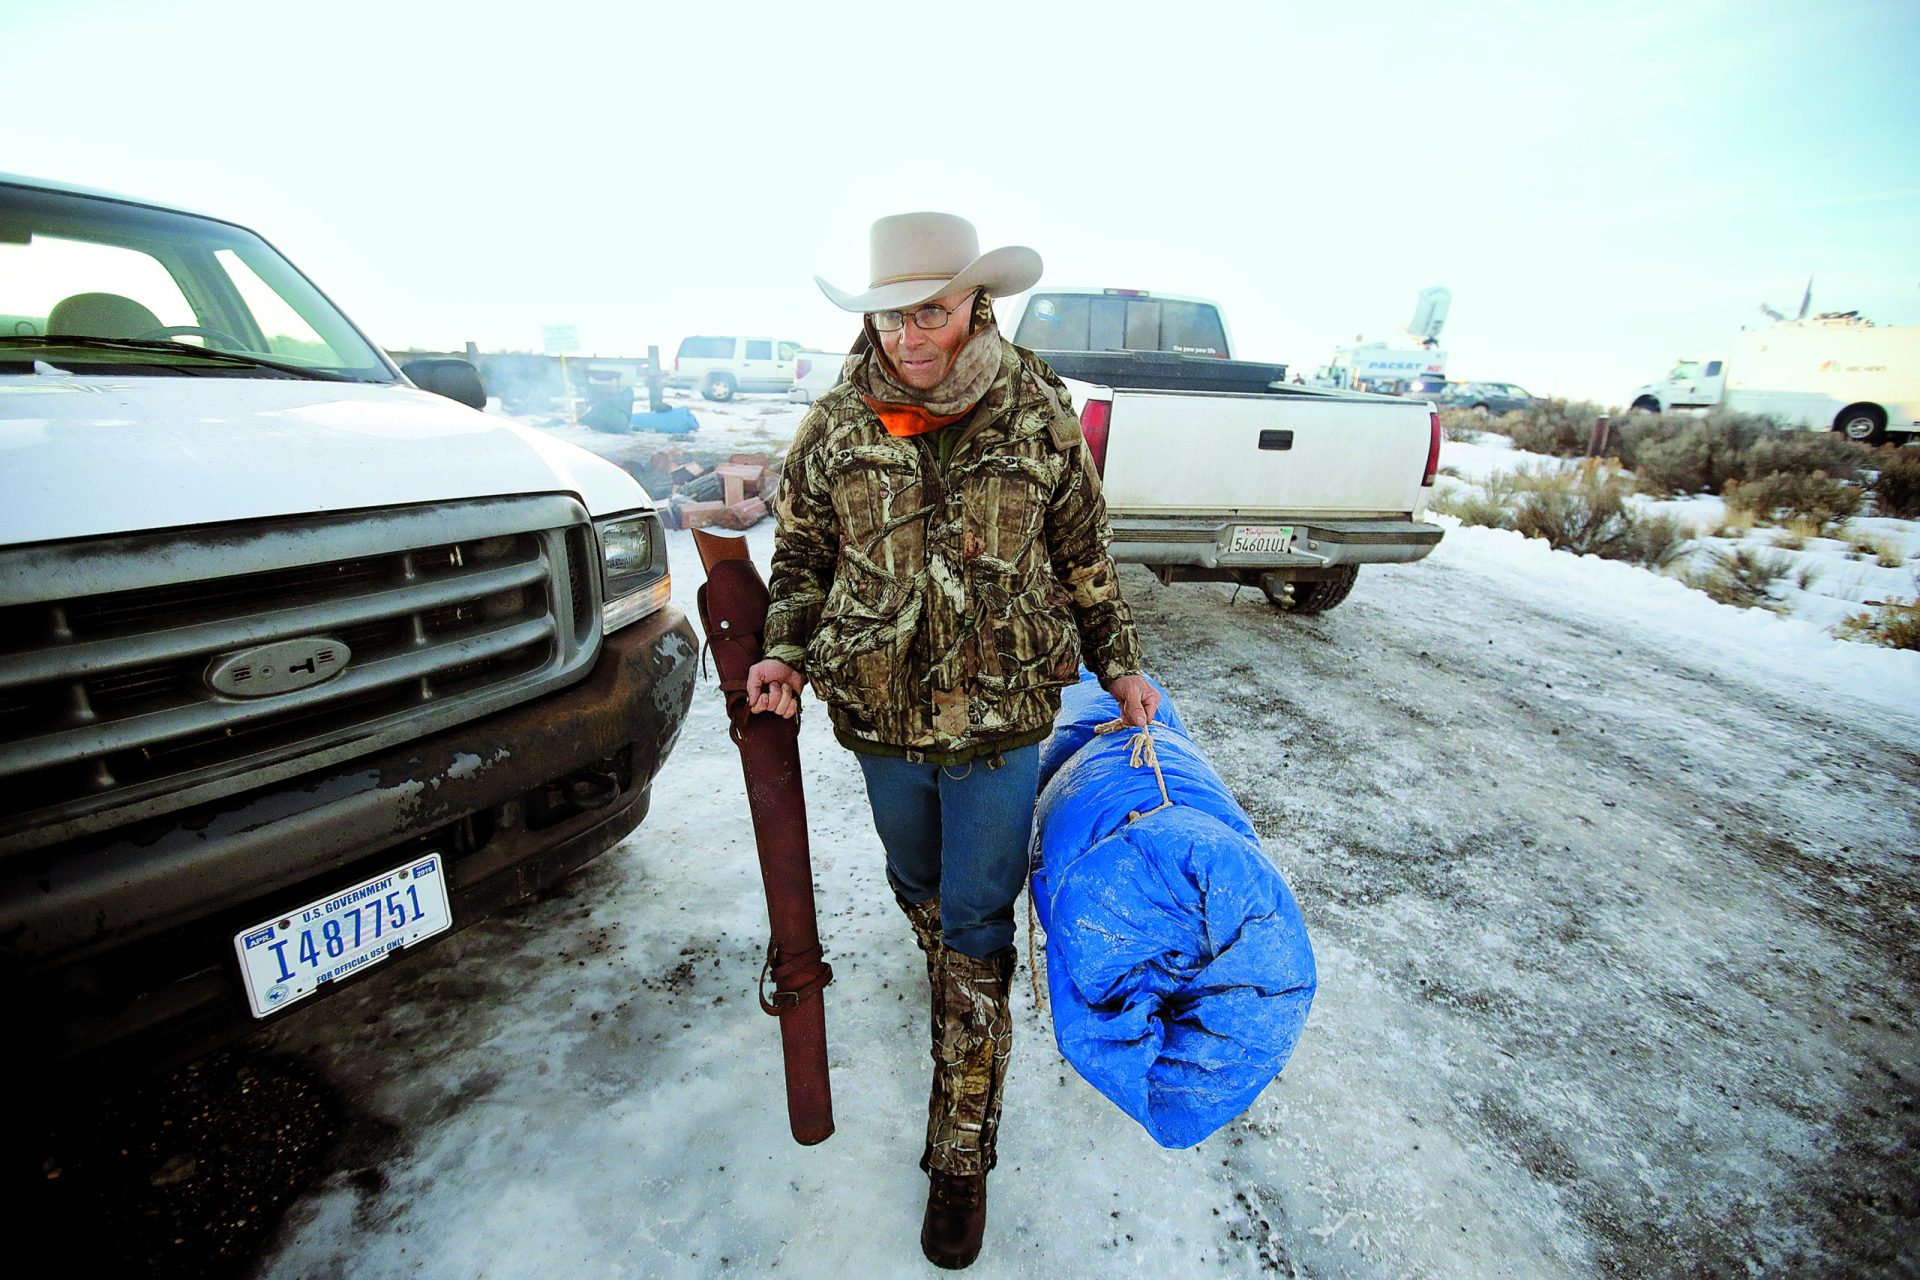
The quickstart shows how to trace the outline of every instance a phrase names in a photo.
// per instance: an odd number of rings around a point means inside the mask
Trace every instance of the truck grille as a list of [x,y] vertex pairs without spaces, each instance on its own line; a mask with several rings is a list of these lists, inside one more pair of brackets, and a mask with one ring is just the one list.
[[[84,830],[90,814],[126,821],[132,805],[144,816],[429,732],[516,703],[570,679],[592,661],[599,635],[587,515],[572,499],[545,497],[481,502],[19,550],[0,555],[0,851]],[[326,682],[261,698],[228,697],[208,683],[211,666],[236,652],[296,637],[338,642],[351,652],[345,667]]]

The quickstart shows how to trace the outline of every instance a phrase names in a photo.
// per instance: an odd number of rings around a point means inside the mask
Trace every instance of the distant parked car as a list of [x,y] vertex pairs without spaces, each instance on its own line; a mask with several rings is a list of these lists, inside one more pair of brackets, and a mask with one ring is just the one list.
[[1495,416],[1526,410],[1537,397],[1517,385],[1503,382],[1457,382],[1448,385],[1441,402],[1446,407],[1465,408],[1484,415]]
[[1402,394],[1407,398],[1422,399],[1438,402],[1443,399],[1450,385],[1442,375],[1434,374],[1423,374],[1409,380]]
[[789,394],[789,400],[794,403],[809,404],[839,383],[843,366],[847,358],[846,353],[803,350],[797,354],[794,366],[794,384]]
[[690,336],[682,340],[667,382],[670,387],[698,390],[712,401],[729,401],[739,391],[787,392],[794,384],[794,360],[802,348],[795,342],[756,337]]

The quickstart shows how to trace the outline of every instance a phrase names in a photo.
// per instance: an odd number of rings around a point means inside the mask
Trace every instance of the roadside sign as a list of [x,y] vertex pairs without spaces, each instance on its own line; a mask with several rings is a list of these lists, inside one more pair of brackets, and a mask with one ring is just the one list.
[[576,325],[550,325],[543,327],[543,344],[545,354],[554,355],[572,354],[579,350],[579,344]]

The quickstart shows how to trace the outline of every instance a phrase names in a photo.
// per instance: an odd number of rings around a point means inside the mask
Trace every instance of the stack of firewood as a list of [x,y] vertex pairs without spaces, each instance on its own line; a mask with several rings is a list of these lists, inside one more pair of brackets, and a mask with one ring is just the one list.
[[663,451],[653,458],[655,469],[670,476],[674,489],[661,509],[662,521],[672,528],[720,527],[742,531],[761,521],[768,513],[768,504],[779,479],[766,454],[737,454],[709,469],[694,461],[679,461],[676,451]]

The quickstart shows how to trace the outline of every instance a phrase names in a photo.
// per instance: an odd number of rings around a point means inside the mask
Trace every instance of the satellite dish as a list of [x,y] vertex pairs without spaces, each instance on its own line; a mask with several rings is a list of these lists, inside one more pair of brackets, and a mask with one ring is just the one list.
[[1451,301],[1451,290],[1445,287],[1427,287],[1420,291],[1413,316],[1406,329],[1409,335],[1424,342],[1436,341],[1444,327]]

